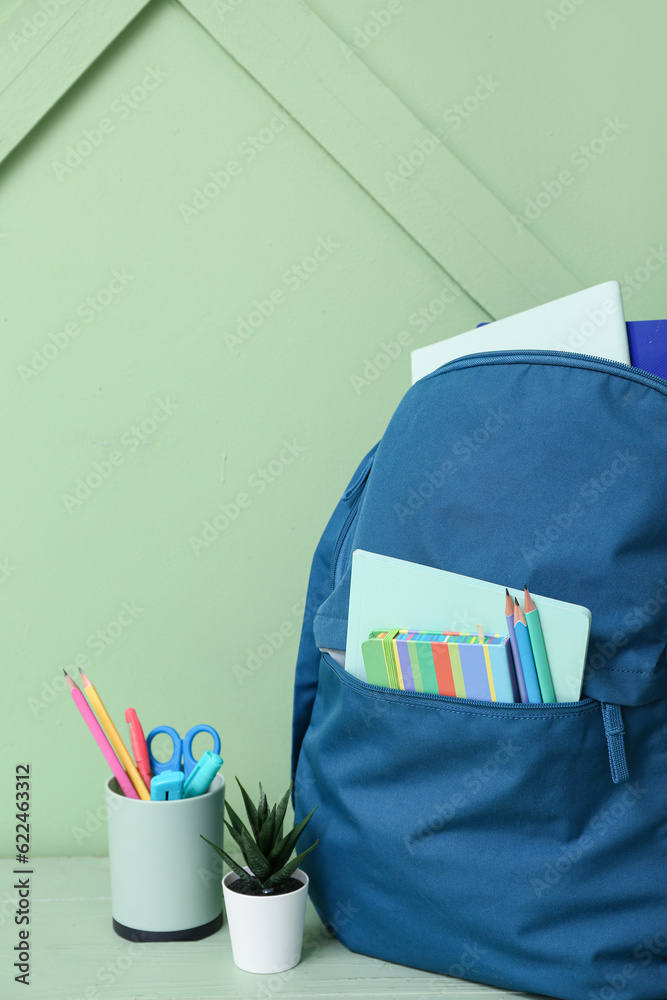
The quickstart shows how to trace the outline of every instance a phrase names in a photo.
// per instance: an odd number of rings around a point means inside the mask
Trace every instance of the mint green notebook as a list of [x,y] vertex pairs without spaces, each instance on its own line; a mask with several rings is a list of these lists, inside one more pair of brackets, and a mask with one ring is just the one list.
[[[383,625],[428,632],[445,631],[474,632],[478,624],[486,634],[506,634],[505,605],[505,582],[493,583],[357,549],[353,552],[348,622],[345,668],[363,680],[367,680],[361,647],[372,631]],[[534,594],[530,591],[539,613],[557,702],[580,700],[591,619],[590,611],[584,607]],[[510,589],[510,594],[523,602],[523,591]]]

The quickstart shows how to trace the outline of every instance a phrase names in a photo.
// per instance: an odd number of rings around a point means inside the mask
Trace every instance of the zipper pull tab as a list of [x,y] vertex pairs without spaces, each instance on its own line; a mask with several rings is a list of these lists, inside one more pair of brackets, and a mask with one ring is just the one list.
[[343,494],[341,499],[345,501],[352,499],[359,493],[367,478],[370,472],[373,462],[377,445],[376,445],[368,461],[356,479]]
[[624,741],[624,728],[621,710],[618,704],[601,703],[601,709],[607,743],[612,780],[616,783],[625,782],[629,778]]

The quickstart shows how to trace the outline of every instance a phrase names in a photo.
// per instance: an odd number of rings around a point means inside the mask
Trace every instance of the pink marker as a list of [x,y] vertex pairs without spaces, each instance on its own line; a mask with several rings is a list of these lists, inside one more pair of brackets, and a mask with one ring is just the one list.
[[117,780],[126,797],[138,799],[139,797],[126,773],[122,767],[97,719],[93,713],[82,692],[63,668],[68,687],[73,699]]
[[143,731],[136,712],[133,708],[126,708],[125,717],[130,726],[131,742],[137,768],[142,778],[148,789],[150,789],[152,777],[148,748],[146,742]]

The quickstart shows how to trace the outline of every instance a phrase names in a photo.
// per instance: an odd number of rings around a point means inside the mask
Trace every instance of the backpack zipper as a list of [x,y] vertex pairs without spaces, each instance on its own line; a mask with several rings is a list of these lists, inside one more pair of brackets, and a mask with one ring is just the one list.
[[545,703],[531,703],[495,702],[422,692],[402,689],[386,688],[371,684],[340,667],[329,654],[323,653],[331,667],[338,675],[340,679],[360,690],[382,693],[389,691],[394,696],[422,699],[427,699],[437,704],[444,702],[454,705],[460,705],[471,706],[495,713],[497,707],[520,711],[532,710],[553,712],[563,708],[569,709],[587,707],[597,703],[595,699],[586,696],[577,701],[571,702]]
[[370,459],[356,480],[350,486],[340,498],[344,501],[352,499],[352,503],[340,530],[332,553],[331,562],[330,583],[332,592],[337,584],[336,574],[338,562],[341,550],[351,525],[356,515],[363,490],[372,466],[377,446],[373,449]]
[[361,490],[355,498],[339,533],[334,550],[332,554],[330,581],[332,591],[334,590],[337,582],[336,577],[336,572],[341,548],[351,524],[355,516],[360,500]]
[[614,783],[624,782],[628,780],[629,776],[624,741],[624,727],[620,705],[609,703],[600,703],[607,742],[612,779]]
[[419,380],[423,382],[445,372],[473,366],[477,363],[511,360],[519,362],[535,363],[538,358],[555,359],[561,362],[570,360],[580,362],[576,365],[566,365],[566,367],[579,367],[587,369],[621,374],[633,381],[658,390],[667,396],[667,380],[624,363],[595,356],[552,350],[508,350],[510,351],[487,352],[466,356],[448,362]]

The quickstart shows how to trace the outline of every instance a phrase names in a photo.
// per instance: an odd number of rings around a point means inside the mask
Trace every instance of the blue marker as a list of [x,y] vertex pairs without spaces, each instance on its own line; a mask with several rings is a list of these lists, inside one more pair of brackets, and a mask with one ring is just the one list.
[[183,798],[184,773],[180,771],[168,770],[154,776],[151,781],[151,800],[156,801],[169,801]]
[[184,785],[183,797],[186,798],[197,796],[205,793],[208,789],[214,777],[217,773],[223,763],[223,759],[216,753],[206,749],[202,755]]

